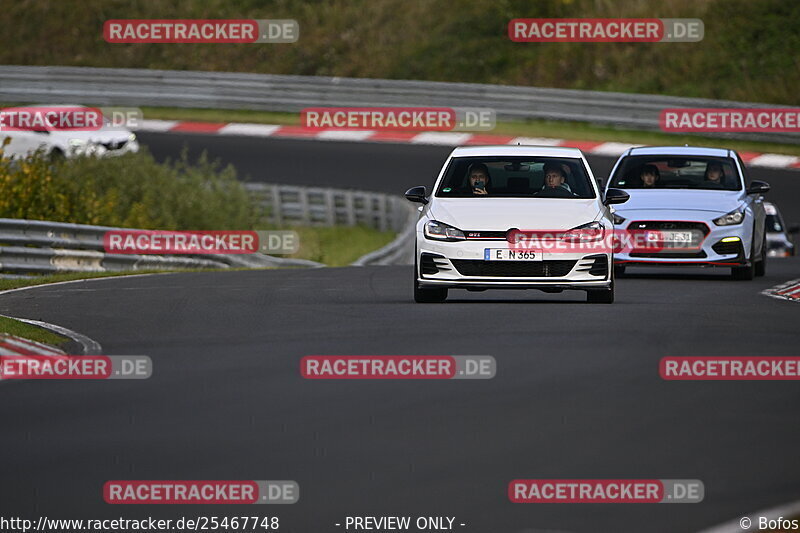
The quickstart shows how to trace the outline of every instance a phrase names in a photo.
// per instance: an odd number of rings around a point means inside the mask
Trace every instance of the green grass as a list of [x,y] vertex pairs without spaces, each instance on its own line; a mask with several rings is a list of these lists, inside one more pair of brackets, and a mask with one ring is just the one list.
[[392,231],[380,231],[362,226],[335,226],[333,227],[309,227],[289,228],[298,232],[301,244],[299,252],[292,257],[312,260],[331,266],[345,266],[350,264],[361,256],[378,249],[391,242],[397,235]]
[[0,279],[0,291],[24,287],[60,282],[77,280],[123,276],[130,275],[159,273],[176,272],[174,271],[140,270],[136,271],[106,272],[75,272],[46,275],[29,278],[9,279]]
[[39,327],[11,318],[0,316],[0,332],[48,344],[59,346],[67,343],[69,339],[61,336]]

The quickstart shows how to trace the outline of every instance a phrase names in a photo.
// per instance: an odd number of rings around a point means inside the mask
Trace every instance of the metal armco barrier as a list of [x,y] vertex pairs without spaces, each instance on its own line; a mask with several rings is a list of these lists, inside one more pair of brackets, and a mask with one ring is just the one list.
[[[663,108],[692,107],[780,108],[785,106],[729,101],[653,95],[482,84],[239,73],[69,67],[0,66],[0,101],[31,103],[77,103],[97,105],[240,109],[297,112],[309,106],[432,106],[493,108],[500,119],[539,119],[576,121],[640,129],[659,130],[659,114]],[[764,141],[800,143],[800,133],[703,133],[707,136]]]
[[[107,231],[130,229],[45,221],[0,218],[0,272],[8,274],[45,274],[59,272],[89,272],[149,270],[200,269],[205,268],[320,267],[325,265],[307,260],[275,257],[259,253],[250,254],[156,255],[110,254],[104,252],[103,236]],[[272,222],[281,225],[363,225],[384,231],[395,231],[401,234],[393,243],[358,260],[357,264],[387,264],[391,262],[405,262],[398,253],[399,241],[416,219],[416,213],[411,204],[401,197],[369,192],[254,183],[245,185]]]
[[267,215],[269,222],[280,225],[288,224],[303,225],[320,225],[325,226],[342,225],[349,226],[362,225],[382,231],[390,230],[399,232],[404,229],[411,204],[402,197],[363,191],[255,183],[246,183],[245,187]]
[[400,264],[409,264],[413,262],[413,234],[418,214],[414,206],[403,197],[362,191],[266,184],[260,183],[249,183],[245,186],[262,207],[270,222],[277,224],[326,225],[363,225],[383,231],[393,230],[399,234],[391,243],[356,260],[353,266]]

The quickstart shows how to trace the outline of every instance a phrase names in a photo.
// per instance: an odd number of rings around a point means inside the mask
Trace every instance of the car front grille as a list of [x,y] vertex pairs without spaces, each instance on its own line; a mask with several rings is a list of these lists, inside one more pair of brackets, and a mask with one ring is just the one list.
[[578,261],[574,260],[526,261],[491,261],[450,259],[460,275],[471,277],[562,277],[567,275]]
[[605,254],[597,254],[589,256],[583,258],[578,266],[576,272],[588,272],[590,275],[597,276],[607,277],[608,271],[608,256]]
[[699,259],[706,258],[707,254],[702,250],[695,252],[678,252],[668,251],[648,253],[642,252],[633,252],[629,254],[630,257],[645,258],[679,259]]
[[630,223],[627,229],[630,230],[697,230],[701,231],[706,236],[710,230],[706,224],[701,222],[679,221],[635,221]]
[[432,275],[437,274],[441,271],[448,271],[452,269],[449,266],[445,257],[437,254],[426,253],[422,253],[420,260],[420,269],[422,275]]

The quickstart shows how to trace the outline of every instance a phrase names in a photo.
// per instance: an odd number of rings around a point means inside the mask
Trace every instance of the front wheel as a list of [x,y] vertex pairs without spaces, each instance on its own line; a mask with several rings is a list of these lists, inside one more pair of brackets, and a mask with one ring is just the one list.
[[764,276],[766,274],[767,248],[766,237],[765,235],[762,244],[761,252],[759,261],[755,265],[755,276],[760,277]]
[[591,303],[608,304],[614,303],[614,297],[615,293],[614,286],[614,282],[613,277],[611,283],[607,289],[599,290],[591,290],[587,291],[587,303]]
[[417,276],[419,271],[416,257],[415,256],[414,273],[414,277],[413,281],[414,285],[414,299],[416,303],[440,303],[446,300],[448,293],[448,288],[424,288],[420,287],[417,280]]
[[446,300],[448,293],[448,288],[421,288],[415,281],[414,290],[414,299],[416,303],[440,303]]
[[753,280],[756,274],[756,269],[755,252],[754,243],[751,243],[751,249],[749,265],[748,266],[732,267],[732,279],[739,281],[748,281]]

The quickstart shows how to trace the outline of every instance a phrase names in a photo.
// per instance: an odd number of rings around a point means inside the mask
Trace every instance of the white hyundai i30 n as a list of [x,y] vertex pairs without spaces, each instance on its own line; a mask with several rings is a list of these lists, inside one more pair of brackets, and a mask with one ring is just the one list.
[[567,289],[586,291],[589,303],[612,303],[614,299],[613,250],[608,244],[613,228],[611,204],[623,203],[629,196],[623,191],[609,190],[602,194],[582,153],[579,149],[527,146],[478,146],[455,148],[440,171],[431,194],[421,185],[406,191],[406,199],[422,204],[416,230],[414,297],[419,303],[442,302],[447,298],[449,289],[483,290],[488,289],[537,289],[547,292],[560,292]]

